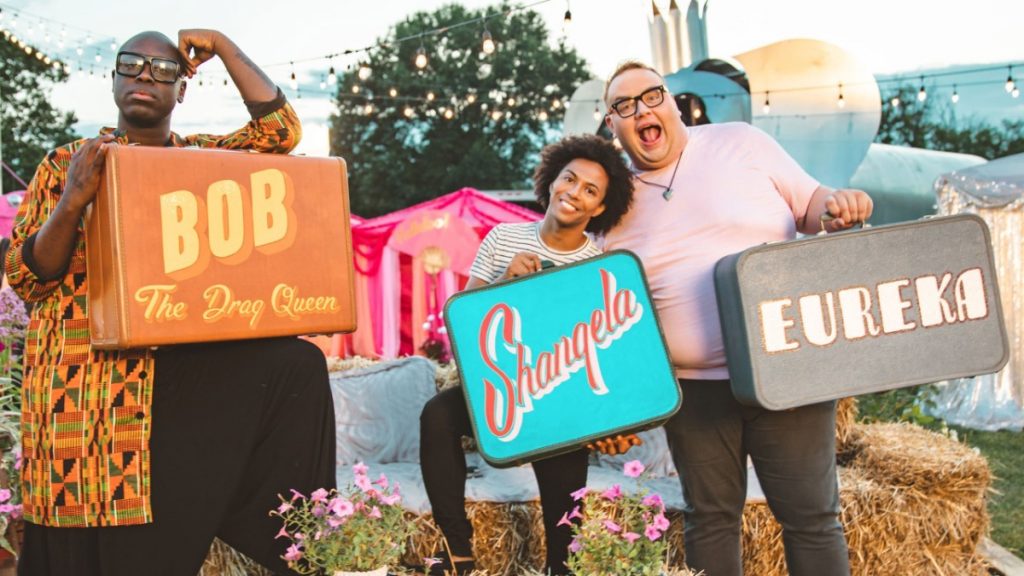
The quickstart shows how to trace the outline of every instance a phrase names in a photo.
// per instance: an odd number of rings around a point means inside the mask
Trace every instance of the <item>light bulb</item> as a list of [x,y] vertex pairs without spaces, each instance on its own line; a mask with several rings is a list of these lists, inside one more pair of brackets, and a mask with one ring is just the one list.
[[489,55],[495,52],[496,46],[491,34],[486,28],[483,33],[482,40],[482,49],[484,53]]
[[403,113],[404,113],[405,117],[410,118],[414,115],[414,112],[412,108],[408,106],[407,105],[404,109]]
[[421,69],[421,70],[427,67],[428,63],[428,59],[423,46],[420,46],[417,50],[414,62],[416,68]]
[[367,80],[372,74],[372,70],[369,66],[364,64],[365,65],[361,65],[358,71],[358,77],[362,80]]
[[890,103],[892,107],[896,108],[900,106],[901,102],[899,96],[895,96],[891,99]]
[[542,122],[546,122],[548,120],[549,116],[546,110],[541,110],[538,115],[538,119]]
[[922,85],[917,95],[917,100],[921,102],[924,102],[927,98],[927,93],[925,87]]
[[397,96],[397,89],[393,87],[389,89],[389,96],[393,98]]

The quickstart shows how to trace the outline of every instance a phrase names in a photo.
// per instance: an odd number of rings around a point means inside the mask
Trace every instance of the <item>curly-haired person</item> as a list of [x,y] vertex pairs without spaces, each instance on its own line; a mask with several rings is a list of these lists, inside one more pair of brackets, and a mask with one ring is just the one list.
[[[534,176],[534,187],[537,200],[546,211],[540,222],[498,224],[483,240],[470,271],[469,289],[541,271],[544,260],[558,266],[599,255],[600,251],[587,233],[600,234],[610,229],[620,221],[632,202],[632,176],[623,158],[610,142],[597,136],[589,135],[566,138],[545,148]],[[466,464],[460,438],[472,434],[468,412],[461,390],[450,388],[438,394],[426,404],[421,415],[421,469],[434,517],[447,542],[447,549],[440,554],[440,561],[430,567],[429,575],[470,574],[475,568],[472,549],[472,528],[465,510]],[[584,449],[536,461],[532,464],[539,488],[547,546],[546,569],[556,575],[568,573],[565,564],[571,539],[571,528],[558,520],[571,511],[574,503],[571,493],[586,484],[588,451]]]

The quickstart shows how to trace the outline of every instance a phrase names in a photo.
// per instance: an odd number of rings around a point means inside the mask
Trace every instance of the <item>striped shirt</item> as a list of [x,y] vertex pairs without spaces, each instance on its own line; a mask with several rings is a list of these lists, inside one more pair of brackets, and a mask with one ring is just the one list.
[[543,260],[549,260],[558,266],[600,255],[601,251],[588,235],[580,248],[570,251],[555,250],[544,244],[540,236],[541,222],[499,224],[490,231],[481,243],[469,274],[488,283],[493,283],[501,277],[516,254],[522,252],[529,252],[537,255]]

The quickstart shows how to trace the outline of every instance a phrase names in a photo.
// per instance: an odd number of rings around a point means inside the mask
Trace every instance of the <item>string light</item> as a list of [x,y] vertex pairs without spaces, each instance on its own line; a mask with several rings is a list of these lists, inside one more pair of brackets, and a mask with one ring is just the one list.
[[494,110],[491,114],[491,119],[496,122],[500,120],[502,116],[502,112],[498,110]]
[[838,88],[839,92],[837,101],[837,105],[840,109],[844,108],[846,104],[843,93],[843,87],[842,83],[839,83]]
[[953,104],[957,104],[959,101],[960,97],[958,93],[956,84],[954,84],[953,87],[953,92],[951,98],[951,100]]
[[466,100],[467,104],[472,104],[476,102],[476,95],[473,93],[471,93],[467,95]]
[[351,92],[354,94],[359,94],[360,90],[360,86],[357,84],[353,84],[351,88]]
[[367,102],[364,107],[363,110],[364,114],[368,116],[372,114],[373,110],[373,106],[371,103]]
[[320,89],[323,90],[325,89],[327,85],[326,78],[324,75],[321,75],[321,80],[319,84]]
[[425,69],[429,62],[421,39],[421,43],[417,50],[414,62],[415,67],[421,70]]
[[538,118],[541,122],[545,122],[548,120],[549,116],[546,110],[541,110],[538,114]]
[[367,64],[361,64],[358,71],[358,76],[361,80],[365,80],[369,79],[372,74],[372,70]]
[[1008,68],[1009,73],[1008,74],[1007,80],[1005,84],[1005,91],[1008,93],[1012,92],[1015,88],[1015,83],[1012,72],[1012,64]]
[[1020,92],[1019,88],[1015,87],[1011,92],[1011,96],[1014,98],[1018,98],[1020,96]]
[[389,89],[389,93],[390,97],[394,98],[396,97],[398,93],[396,88],[393,87]]
[[927,98],[927,93],[924,84],[924,79],[922,75],[921,80],[921,85],[919,91],[917,95],[917,100],[920,102],[924,102]]
[[900,106],[901,102],[900,98],[897,96],[895,96],[891,99],[890,103],[893,108],[897,108]]
[[566,10],[564,14],[563,21],[563,32],[567,31],[570,26],[572,22],[572,14],[570,8],[568,0],[566,2]]
[[96,52],[94,59],[95,59],[95,62],[99,63],[103,60],[102,59],[99,49],[97,49]]
[[329,69],[327,81],[329,85],[334,85],[337,81],[337,77],[335,69],[332,62]]
[[428,91],[426,95],[427,102],[428,101],[432,101],[435,99],[435,95],[433,91]]
[[414,114],[414,110],[410,107],[406,106],[403,111],[404,116],[407,118],[412,118]]
[[770,102],[769,98],[770,92],[766,90],[764,104],[762,109],[764,114],[766,115],[770,113]]
[[496,49],[495,43],[489,30],[485,27],[482,36],[482,50],[485,54],[489,55],[494,53]]
[[290,86],[292,90],[298,90],[298,84],[295,71],[294,70],[294,62],[291,63],[292,69],[290,75]]
[[599,121],[601,118],[600,110],[596,105],[593,112],[593,117],[595,121]]
[[448,120],[451,120],[454,116],[454,112],[453,110],[449,108],[445,108],[443,114],[444,118]]

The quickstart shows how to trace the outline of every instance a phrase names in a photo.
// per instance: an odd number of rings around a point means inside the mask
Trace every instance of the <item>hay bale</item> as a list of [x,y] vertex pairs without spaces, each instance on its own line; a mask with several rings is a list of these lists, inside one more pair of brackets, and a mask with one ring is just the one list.
[[836,448],[837,454],[841,463],[848,458],[852,448],[852,443],[858,411],[857,399],[853,397],[838,399],[836,411]]
[[375,359],[356,356],[341,358],[332,356],[326,359],[328,370],[330,372],[342,372],[360,369],[371,366],[379,362]]
[[[471,500],[467,505],[467,515],[474,529],[474,555],[478,567],[492,576],[515,576],[525,571],[542,568],[544,559],[543,534],[539,502],[511,503],[476,502]],[[416,518],[418,530],[403,560],[410,565],[421,565],[424,558],[430,557],[446,547],[441,533],[429,513]]]
[[850,464],[863,470],[879,483],[910,488],[936,498],[977,500],[983,498],[991,484],[991,474],[986,458],[970,447],[950,439],[945,436],[908,423],[886,423],[882,424],[858,424],[853,435],[854,457]]
[[852,576],[898,575],[903,576],[928,576],[936,574],[967,575],[984,574],[984,563],[975,551],[977,540],[987,529],[988,522],[983,503],[945,500],[932,497],[911,487],[888,485],[873,478],[869,472],[855,467],[840,469],[841,499],[841,520],[844,526],[850,553]]

